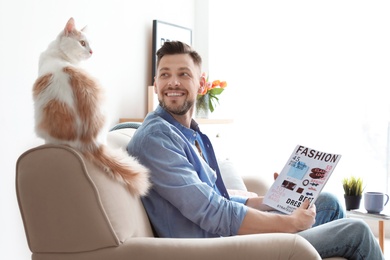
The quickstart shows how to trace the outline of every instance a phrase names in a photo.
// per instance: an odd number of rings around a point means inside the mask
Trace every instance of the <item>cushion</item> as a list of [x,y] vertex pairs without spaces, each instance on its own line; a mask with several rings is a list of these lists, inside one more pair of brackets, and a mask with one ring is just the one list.
[[138,129],[138,127],[142,125],[141,124],[140,122],[124,122],[120,123],[116,125],[112,128],[109,130],[111,131],[119,129],[128,128],[133,128]]
[[124,150],[125,151],[127,150],[127,146],[131,138],[134,134],[137,129],[133,128],[123,128],[111,131],[107,134],[107,145],[113,148],[120,148]]
[[237,170],[232,160],[228,159],[218,159],[218,162],[222,177],[226,187],[231,190],[236,190],[247,191],[247,189],[242,178],[242,177]]
[[[226,159],[218,159],[218,162],[222,177],[227,189],[236,190],[247,191],[246,187],[241,176],[234,165],[233,161],[225,158]],[[117,128],[110,131],[107,135],[107,145],[114,148],[120,148],[126,151],[129,142],[131,138],[134,134],[137,129],[133,128]]]

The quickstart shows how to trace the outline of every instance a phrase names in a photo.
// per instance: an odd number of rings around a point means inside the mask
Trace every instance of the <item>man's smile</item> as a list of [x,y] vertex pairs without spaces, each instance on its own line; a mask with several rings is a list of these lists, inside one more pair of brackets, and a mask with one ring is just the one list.
[[180,92],[175,91],[171,92],[166,92],[165,95],[169,97],[177,97],[184,96],[184,92]]

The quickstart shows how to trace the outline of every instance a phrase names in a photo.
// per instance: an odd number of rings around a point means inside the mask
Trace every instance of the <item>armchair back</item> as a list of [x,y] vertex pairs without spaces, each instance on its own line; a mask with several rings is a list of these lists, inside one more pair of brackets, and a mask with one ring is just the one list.
[[30,250],[34,253],[66,253],[90,251],[101,248],[116,247],[131,237],[153,237],[153,233],[145,211],[139,198],[132,196],[122,184],[111,178],[87,160],[83,160],[83,156],[76,150],[67,146],[57,145],[43,145],[26,151],[19,157],[16,167],[16,190],[20,209]]

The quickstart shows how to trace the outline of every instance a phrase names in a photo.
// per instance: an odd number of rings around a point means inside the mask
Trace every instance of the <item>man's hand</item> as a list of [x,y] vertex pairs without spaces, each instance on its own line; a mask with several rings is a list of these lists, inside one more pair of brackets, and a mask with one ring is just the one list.
[[290,216],[292,220],[291,224],[292,224],[295,229],[296,227],[296,232],[302,231],[311,228],[312,226],[315,222],[316,212],[316,208],[314,204],[309,207],[310,203],[310,201],[309,200],[305,200],[300,206],[300,207],[295,210]]
[[[310,203],[309,200],[305,200],[301,205],[299,208],[298,208],[290,215],[293,220],[292,221],[293,227],[295,227],[297,232],[305,230],[311,228],[311,226],[315,223],[316,209],[316,208],[314,204],[309,208]],[[279,176],[279,174],[275,172],[273,176],[275,181]]]

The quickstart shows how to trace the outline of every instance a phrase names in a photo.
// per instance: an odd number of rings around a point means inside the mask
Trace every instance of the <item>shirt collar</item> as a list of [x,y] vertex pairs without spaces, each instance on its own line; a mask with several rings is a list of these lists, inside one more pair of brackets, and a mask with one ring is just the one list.
[[154,112],[159,116],[161,117],[169,123],[174,126],[186,137],[189,142],[194,143],[194,142],[199,134],[200,130],[197,122],[193,119],[192,119],[190,128],[185,127],[172,117],[172,115],[170,114],[164,109],[159,105],[158,105]]

